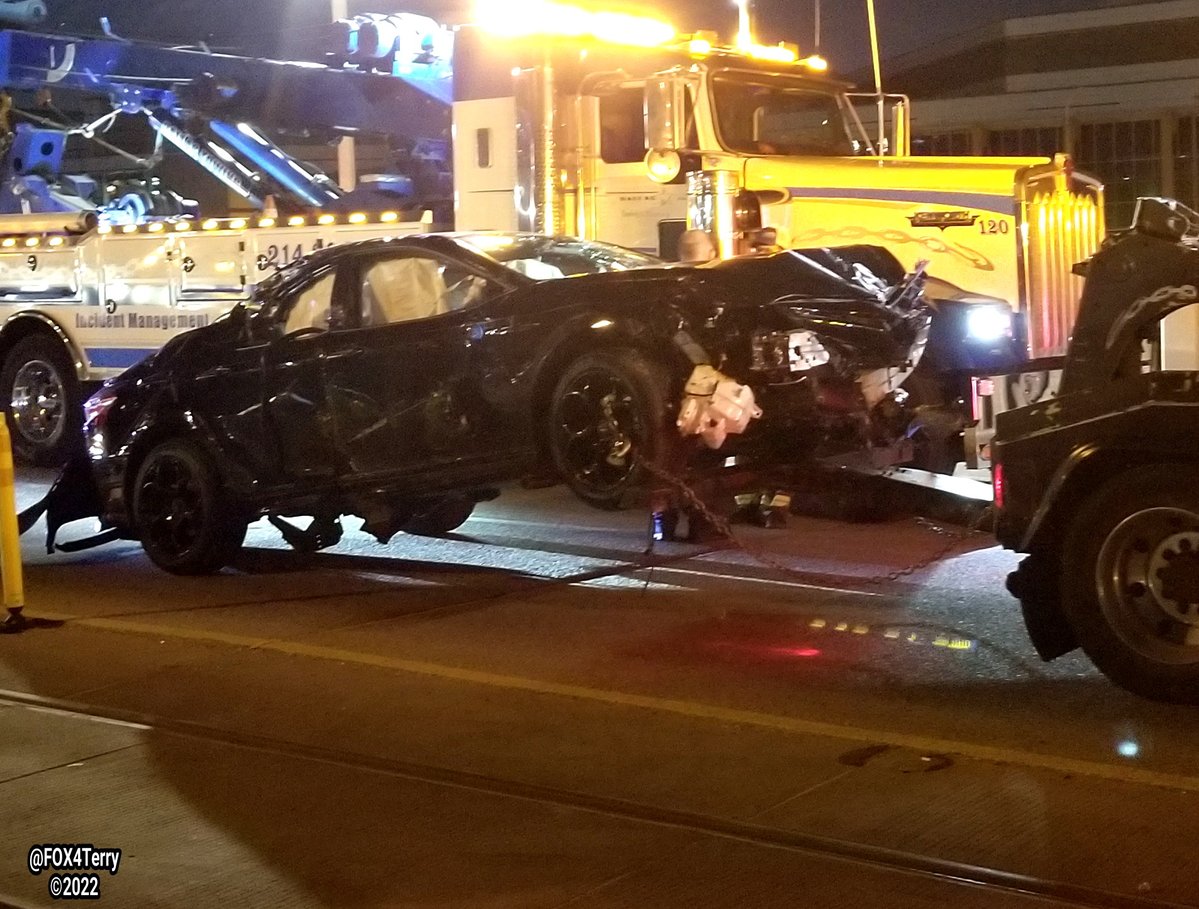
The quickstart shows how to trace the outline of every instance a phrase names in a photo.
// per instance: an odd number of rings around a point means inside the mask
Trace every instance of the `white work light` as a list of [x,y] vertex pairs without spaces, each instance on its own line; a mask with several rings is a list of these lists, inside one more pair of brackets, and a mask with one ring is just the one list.
[[972,307],[966,318],[967,337],[971,340],[987,343],[991,343],[1012,335],[1012,312],[1007,306],[987,305]]

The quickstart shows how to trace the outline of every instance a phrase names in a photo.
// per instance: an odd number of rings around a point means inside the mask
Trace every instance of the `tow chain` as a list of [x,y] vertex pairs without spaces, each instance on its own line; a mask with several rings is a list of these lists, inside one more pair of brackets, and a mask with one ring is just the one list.
[[[810,581],[810,576],[788,565],[772,555],[737,538],[729,520],[712,509],[686,482],[655,464],[642,460],[640,464],[650,475],[674,489],[692,514],[697,514],[737,549],[761,564],[786,575]],[[992,509],[988,507],[980,510],[967,526],[959,531],[942,527],[927,519],[918,517],[916,523],[931,533],[946,538],[946,543],[921,560],[886,573],[862,578],[854,577],[854,581],[863,586],[875,586],[896,581],[914,574],[948,557],[964,543],[980,532],[982,527],[992,515]],[[652,550],[654,540],[651,532],[648,552]]]

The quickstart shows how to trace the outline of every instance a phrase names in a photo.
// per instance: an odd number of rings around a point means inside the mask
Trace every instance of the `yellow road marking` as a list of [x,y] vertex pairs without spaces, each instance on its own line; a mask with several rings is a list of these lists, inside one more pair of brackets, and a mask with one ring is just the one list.
[[862,744],[882,744],[926,753],[958,755],[985,762],[1008,764],[1111,781],[1199,792],[1199,777],[1002,747],[825,722],[675,699],[541,680],[279,639],[262,639],[216,631],[137,622],[123,619],[93,618],[39,612],[40,617],[95,629],[228,645],[236,647],[370,667],[507,690],[567,698],[621,707],[642,709],[689,718],[762,728],[781,732],[839,739]]

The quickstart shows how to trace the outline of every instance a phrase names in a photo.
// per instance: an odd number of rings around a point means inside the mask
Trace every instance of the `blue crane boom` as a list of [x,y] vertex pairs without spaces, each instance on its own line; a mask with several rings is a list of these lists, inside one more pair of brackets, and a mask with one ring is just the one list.
[[[278,61],[166,47],[124,39],[50,35],[17,30],[0,30],[0,87],[11,91],[56,89],[78,91],[106,99],[116,113],[147,115],[155,131],[252,204],[260,207],[267,191],[288,197],[304,207],[335,206],[342,194],[328,177],[294,160],[267,137],[266,131],[338,134],[370,133],[408,142],[430,140],[444,144],[450,124],[450,70],[445,60],[406,61],[402,73],[380,74],[299,62]],[[210,129],[208,134],[197,135],[196,122]]]

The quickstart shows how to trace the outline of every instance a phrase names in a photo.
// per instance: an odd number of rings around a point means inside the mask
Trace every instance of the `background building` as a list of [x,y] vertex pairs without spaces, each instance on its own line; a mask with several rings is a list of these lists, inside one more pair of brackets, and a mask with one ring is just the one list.
[[914,98],[913,149],[919,154],[1048,155],[1056,151],[1070,152],[1080,169],[1106,182],[1109,226],[1128,224],[1137,195],[1167,195],[1199,209],[1199,0],[1170,0],[1133,3],[1123,0],[1082,11],[1008,19],[888,61],[887,86]]

